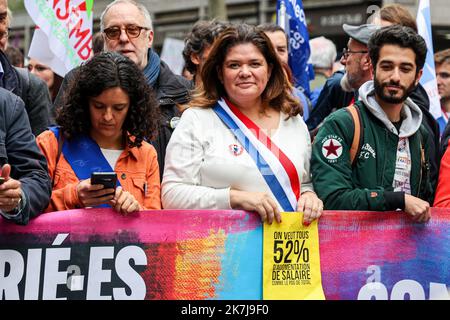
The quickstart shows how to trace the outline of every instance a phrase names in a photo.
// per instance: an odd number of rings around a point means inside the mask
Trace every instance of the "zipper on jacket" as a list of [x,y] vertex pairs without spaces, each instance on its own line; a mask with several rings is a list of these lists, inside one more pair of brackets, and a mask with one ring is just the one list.
[[416,197],[421,198],[419,197],[420,193],[422,178],[422,163],[421,165],[420,172],[420,176],[419,180],[418,189]]
[[158,101],[160,105],[182,104],[189,102],[190,98],[190,96],[188,92],[182,92],[184,93],[168,95],[167,94],[159,98]]
[[[419,181],[417,195],[415,195],[419,198],[421,187],[422,180],[423,168],[424,163],[421,161],[425,161],[425,165],[426,165],[426,161],[424,153],[424,151],[421,140],[419,140],[420,146],[420,176]],[[421,139],[420,137],[419,135],[419,139]]]

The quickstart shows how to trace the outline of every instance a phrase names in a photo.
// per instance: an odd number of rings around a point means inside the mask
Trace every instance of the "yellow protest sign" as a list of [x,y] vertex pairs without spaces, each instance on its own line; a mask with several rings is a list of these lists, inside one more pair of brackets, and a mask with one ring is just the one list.
[[293,212],[289,213],[282,213],[282,223],[264,224],[263,249],[263,299],[276,300],[274,299],[295,300],[325,300],[321,279],[318,233],[318,221],[314,220],[309,226],[303,226],[302,221],[303,213]]

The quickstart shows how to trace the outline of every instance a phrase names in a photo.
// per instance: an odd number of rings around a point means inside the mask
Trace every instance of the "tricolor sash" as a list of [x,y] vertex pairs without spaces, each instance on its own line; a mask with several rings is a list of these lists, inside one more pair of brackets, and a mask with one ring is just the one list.
[[[92,172],[114,172],[110,165],[106,159],[97,143],[87,135],[82,134],[69,140],[63,140],[62,152],[63,152],[65,158],[72,168],[75,174],[79,180],[89,179]],[[54,134],[58,141],[60,132],[60,128],[55,126],[49,128]],[[104,204],[97,207],[110,207],[108,204]],[[117,178],[117,185],[120,186],[120,182]]]
[[300,194],[300,183],[297,171],[293,163],[259,127],[228,101],[220,99],[213,108],[214,111],[226,126],[230,128],[237,139],[254,161],[258,169],[262,175],[273,194],[285,212],[295,212]]

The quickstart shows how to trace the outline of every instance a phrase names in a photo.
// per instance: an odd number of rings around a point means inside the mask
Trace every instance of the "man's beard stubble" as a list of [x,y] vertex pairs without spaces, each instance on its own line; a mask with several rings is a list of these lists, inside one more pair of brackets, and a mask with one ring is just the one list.
[[[374,78],[374,84],[375,94],[383,101],[387,103],[393,104],[397,104],[402,103],[408,98],[411,93],[416,87],[416,85],[414,81],[408,88],[406,88],[398,83],[393,82],[391,81],[387,83],[381,84],[377,79],[375,73]],[[403,95],[399,97],[395,97],[394,95],[386,95],[384,92],[384,88],[389,85],[394,86],[396,86],[405,93]]]
[[348,80],[348,75],[346,71],[340,81],[341,88],[346,92],[353,92],[354,90],[351,86]]

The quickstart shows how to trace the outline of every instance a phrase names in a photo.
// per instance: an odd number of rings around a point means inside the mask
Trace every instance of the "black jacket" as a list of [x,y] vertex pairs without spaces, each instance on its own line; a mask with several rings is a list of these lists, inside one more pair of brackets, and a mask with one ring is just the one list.
[[[310,116],[306,122],[313,138],[317,131],[313,130],[333,111],[348,106],[355,95],[353,92],[345,92],[340,85],[340,81],[344,74],[343,70],[336,72],[327,80],[315,106],[312,111]],[[409,96],[417,105],[421,110],[423,115],[422,122],[428,132],[427,144],[429,145],[430,169],[430,178],[433,188],[436,187],[438,177],[440,160],[439,151],[439,127],[437,122],[429,111],[429,98],[424,88],[419,84]]]
[[336,71],[331,77],[327,79],[314,107],[313,108],[308,119],[306,121],[309,130],[311,131],[320,125],[323,120],[333,111],[349,105],[354,96],[354,92],[345,92],[341,87],[340,82],[344,74],[344,71]]
[[[180,113],[176,104],[183,104],[188,102],[190,98],[190,90],[193,86],[192,82],[179,75],[175,75],[170,69],[166,63],[161,60],[160,65],[160,72],[157,80],[153,88],[159,105],[162,118],[158,134],[155,140],[151,142],[157,152],[160,175],[160,179],[162,179],[167,144],[176,125],[179,119]],[[75,68],[66,74],[54,103],[55,110],[64,105],[64,94],[68,91],[69,82],[73,79],[78,68]]]
[[0,87],[0,167],[7,163],[11,164],[11,178],[21,181],[22,194],[25,205],[20,213],[17,217],[11,218],[6,215],[4,216],[20,224],[27,224],[30,218],[36,216],[42,212],[47,208],[51,194],[51,185],[48,173],[46,159],[41,153],[36,143],[35,138],[31,132],[28,118],[24,108],[24,103],[20,98],[4,89]]
[[159,76],[154,87],[156,94],[157,101],[159,102],[162,119],[162,123],[157,138],[152,143],[157,151],[159,168],[160,170],[160,179],[162,180],[166,150],[167,145],[174,129],[181,115],[177,107],[177,104],[184,104],[188,102],[190,98],[189,90],[192,88],[193,84],[182,76],[175,75],[166,64],[161,59],[161,67]]
[[3,68],[4,72],[3,78],[0,82],[0,86],[20,97],[24,103],[31,127],[32,133],[36,136],[47,128],[52,122],[51,116],[53,113],[53,106],[51,102],[50,94],[47,86],[45,82],[25,69],[13,67],[8,60],[3,52],[0,49],[0,62]]
[[450,120],[446,125],[442,135],[441,137],[440,146],[440,158],[442,158],[448,146],[449,141],[450,137]]

